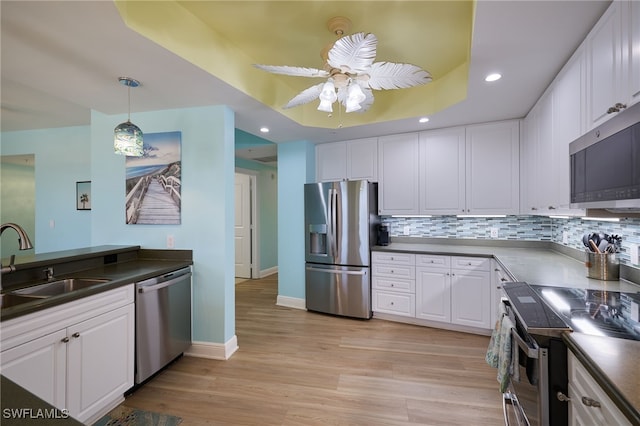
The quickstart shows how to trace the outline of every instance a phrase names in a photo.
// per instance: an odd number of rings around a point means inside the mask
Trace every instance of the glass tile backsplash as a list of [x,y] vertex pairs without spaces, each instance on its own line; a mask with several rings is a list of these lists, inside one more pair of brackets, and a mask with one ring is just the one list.
[[[550,241],[580,250],[585,249],[582,243],[582,236],[586,233],[599,232],[622,236],[622,248],[618,255],[620,262],[630,266],[639,267],[630,264],[629,249],[629,244],[640,244],[640,219],[622,219],[618,222],[596,221],[577,218],[560,219],[541,216],[515,216],[482,218],[478,217],[437,216],[429,217],[385,217],[381,221],[390,226],[390,236],[395,237],[404,236],[430,238],[451,238]],[[497,232],[497,237],[492,237],[492,229]],[[564,239],[566,234],[566,243]]]

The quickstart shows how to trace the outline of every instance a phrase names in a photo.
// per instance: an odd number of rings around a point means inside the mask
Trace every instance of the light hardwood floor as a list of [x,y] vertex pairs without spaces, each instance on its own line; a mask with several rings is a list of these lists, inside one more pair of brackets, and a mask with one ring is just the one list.
[[442,425],[503,425],[501,401],[495,370],[484,362],[489,337],[434,329],[373,319],[368,321],[341,318],[276,306],[277,275],[265,279],[245,281],[236,285],[236,330],[240,349],[228,361],[220,361],[183,357],[126,399],[124,405],[178,416],[183,419],[182,425]]

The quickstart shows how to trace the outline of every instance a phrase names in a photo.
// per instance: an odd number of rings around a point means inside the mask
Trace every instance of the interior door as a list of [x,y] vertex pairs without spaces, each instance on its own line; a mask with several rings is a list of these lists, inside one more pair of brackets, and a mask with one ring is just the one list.
[[243,174],[235,173],[235,276],[241,278],[252,278],[251,273],[251,234],[252,230],[251,221],[251,176]]

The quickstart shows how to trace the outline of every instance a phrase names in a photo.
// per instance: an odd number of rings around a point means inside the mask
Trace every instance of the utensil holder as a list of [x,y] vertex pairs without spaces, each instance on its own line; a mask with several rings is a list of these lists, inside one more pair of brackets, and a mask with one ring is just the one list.
[[587,277],[607,281],[619,280],[619,260],[615,253],[598,253],[586,251],[586,257],[585,265],[587,268]]

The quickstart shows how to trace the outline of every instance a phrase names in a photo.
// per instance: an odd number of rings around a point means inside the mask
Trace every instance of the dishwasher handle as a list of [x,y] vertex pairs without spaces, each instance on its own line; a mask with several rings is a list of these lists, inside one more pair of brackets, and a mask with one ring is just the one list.
[[186,272],[188,273],[183,273],[172,278],[167,280],[162,280],[162,278],[166,278],[170,277],[175,274],[168,274],[160,278],[155,278],[140,282],[136,284],[137,292],[140,293],[145,293],[159,290],[172,285],[179,281],[181,281],[192,276],[192,272]]

